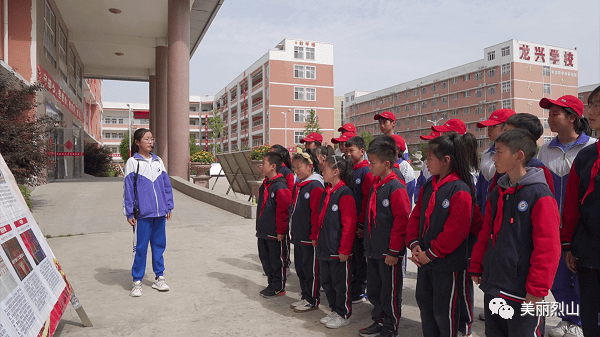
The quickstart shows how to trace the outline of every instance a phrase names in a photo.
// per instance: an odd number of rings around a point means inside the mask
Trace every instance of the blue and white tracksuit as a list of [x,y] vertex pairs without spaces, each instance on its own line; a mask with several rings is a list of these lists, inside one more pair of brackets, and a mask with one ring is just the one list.
[[139,167],[139,171],[137,179],[137,202],[140,212],[137,223],[133,228],[134,232],[132,274],[134,281],[141,281],[144,277],[146,265],[146,259],[148,242],[151,246],[153,271],[157,277],[162,276],[164,271],[164,264],[163,253],[166,247],[166,237],[165,226],[167,213],[171,213],[174,207],[172,187],[167,172],[161,159],[151,152],[152,159],[146,159],[136,152],[126,163],[124,183],[124,213],[128,219],[133,218],[134,194],[134,180]]
[[[579,151],[587,146],[596,142],[596,139],[588,136],[583,132],[575,142],[566,146],[560,143],[557,136],[551,141],[542,145],[536,157],[549,169],[552,174],[556,199],[561,213],[562,213],[565,196],[568,175],[574,160]],[[574,302],[578,307],[580,303],[580,295],[577,275],[569,270],[565,264],[564,257],[560,259],[558,268],[553,285],[551,290],[557,302],[570,305]],[[581,326],[580,316],[574,315],[566,315],[561,318]]]
[[492,160],[495,154],[495,143],[490,148],[483,153],[481,158],[480,165],[480,170],[479,175],[476,182],[476,195],[477,203],[480,209],[482,215],[485,215],[485,208],[488,197],[489,191],[490,186],[494,178],[496,171],[495,166],[493,160]]
[[419,177],[416,181],[415,189],[414,192],[415,198],[415,202],[419,195],[421,189],[425,184],[427,182],[431,179],[432,176],[430,172],[429,172],[426,164],[427,160],[425,159],[423,162]]
[[419,196],[415,192],[416,177],[414,170],[408,162],[404,158],[400,158],[396,161],[399,164],[399,168],[405,179],[406,187],[410,202],[411,202],[411,207],[412,209],[413,201]]

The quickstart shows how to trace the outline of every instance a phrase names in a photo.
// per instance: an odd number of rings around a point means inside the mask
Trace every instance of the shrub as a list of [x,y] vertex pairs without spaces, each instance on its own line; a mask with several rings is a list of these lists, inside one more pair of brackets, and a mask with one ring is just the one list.
[[270,148],[270,146],[266,144],[263,145],[254,147],[253,147],[249,156],[250,161],[251,160],[262,160],[264,156],[264,154],[268,152]]
[[103,177],[108,176],[108,172],[110,171],[110,165],[112,161],[111,152],[108,148],[104,147],[98,147],[94,144],[89,144],[85,146],[84,159],[84,172],[87,174],[99,177]]
[[31,198],[31,193],[27,187],[23,185],[18,185],[19,188],[21,193],[25,200],[27,205],[30,210],[32,209]]
[[191,161],[193,162],[204,163],[212,163],[215,161],[213,156],[210,152],[201,150],[192,155],[191,157]]

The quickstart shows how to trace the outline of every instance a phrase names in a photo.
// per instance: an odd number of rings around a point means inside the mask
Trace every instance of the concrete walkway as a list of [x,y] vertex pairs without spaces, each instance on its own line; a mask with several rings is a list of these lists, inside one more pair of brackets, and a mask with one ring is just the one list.
[[[48,241],[94,325],[91,329],[82,327],[78,317],[70,305],[59,326],[56,336],[358,336],[357,329],[370,325],[370,303],[354,305],[351,325],[332,331],[317,321],[329,311],[324,294],[321,310],[300,314],[293,312],[288,306],[299,299],[299,284],[293,268],[288,280],[287,295],[274,299],[264,299],[257,294],[266,284],[257,254],[254,222],[200,202],[175,191],[175,210],[167,228],[168,244],[165,254],[166,268],[165,276],[171,288],[166,294],[151,289],[153,276],[149,257],[142,298],[128,297],[131,286],[132,231],[122,214],[122,180],[109,178],[81,182],[48,184],[35,189],[32,195],[34,203],[34,216],[45,234],[53,236]],[[419,312],[414,298],[415,290],[416,268],[411,262],[405,284],[400,336],[421,336]],[[483,336],[483,322],[475,320],[473,336]],[[482,293],[477,289],[475,315],[482,311]],[[58,237],[66,234],[84,234],[80,235]]]

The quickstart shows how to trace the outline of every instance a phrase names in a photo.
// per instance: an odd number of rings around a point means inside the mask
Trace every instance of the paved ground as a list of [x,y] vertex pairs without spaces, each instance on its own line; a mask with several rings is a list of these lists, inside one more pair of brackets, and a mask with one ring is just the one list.
[[[257,294],[267,284],[258,259],[254,231],[254,220],[246,219],[198,201],[175,191],[176,208],[167,230],[166,270],[165,275],[172,290],[166,293],[159,293],[150,288],[153,276],[149,262],[141,299],[128,297],[131,286],[131,268],[132,232],[122,213],[122,180],[107,178],[81,182],[48,184],[35,189],[32,195],[34,202],[34,216],[45,234],[53,235],[47,240],[64,269],[95,327],[83,328],[74,310],[69,305],[55,336],[321,336],[357,336],[357,330],[370,324],[370,303],[355,305],[351,324],[338,330],[329,330],[318,322],[328,308],[324,299],[320,310],[302,314],[294,313],[288,306],[300,298],[297,278],[293,270],[288,282],[287,295],[276,299],[264,299]],[[403,293],[402,319],[400,329],[401,336],[421,336],[419,313],[414,297],[416,268],[410,263]],[[476,289],[476,314],[482,311],[482,293]],[[475,321],[474,336],[483,336],[483,321]],[[84,234],[75,236],[59,237],[68,234]]]

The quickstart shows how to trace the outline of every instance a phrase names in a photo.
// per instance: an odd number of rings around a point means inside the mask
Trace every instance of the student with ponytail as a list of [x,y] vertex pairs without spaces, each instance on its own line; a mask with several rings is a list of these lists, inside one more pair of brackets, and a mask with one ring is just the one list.
[[274,152],[278,154],[282,157],[282,165],[280,169],[277,173],[281,173],[285,179],[289,190],[292,191],[294,187],[295,183],[295,178],[293,172],[291,171],[292,165],[289,152],[286,148],[278,144],[274,144],[269,150],[269,152]]
[[320,302],[320,287],[319,262],[316,257],[316,247],[314,247],[310,238],[312,231],[317,228],[319,205],[324,189],[324,182],[322,176],[316,172],[318,168],[318,160],[310,149],[305,152],[295,153],[292,159],[294,170],[298,178],[292,193],[292,200],[290,208],[291,241],[294,245],[294,257],[295,269],[300,282],[301,294],[301,300],[290,305],[295,312],[302,313],[318,309]]
[[474,204],[474,190],[471,173],[477,166],[476,139],[471,133],[463,135],[453,132],[449,132],[430,141],[427,148],[427,167],[433,176],[432,180],[426,183],[421,190],[407,226],[407,243],[412,252],[411,260],[419,267],[417,278],[416,299],[421,313],[422,329],[424,337],[456,336],[458,332],[460,312],[460,302],[465,282],[466,272],[468,265],[468,235],[470,230]]
[[317,248],[317,258],[319,259],[322,285],[332,312],[319,321],[329,328],[339,328],[350,323],[350,317],[352,313],[352,306],[350,285],[351,271],[350,258],[352,254],[352,249],[357,227],[357,214],[355,201],[353,197],[353,176],[352,163],[350,159],[345,159],[339,156],[331,156],[326,159],[322,169],[324,181],[327,184],[319,205],[319,211],[318,224],[311,235],[312,242]]
[[[548,143],[543,144],[540,148],[537,157],[551,172],[554,184],[554,194],[561,212],[562,212],[569,172],[575,158],[580,150],[596,142],[596,139],[590,137],[591,131],[587,118],[583,117],[583,102],[576,97],[570,95],[566,95],[554,100],[544,98],[540,100],[539,105],[545,109],[549,109],[548,120],[551,131],[557,133],[557,137]],[[569,303],[580,304],[580,296],[577,278],[577,274],[568,269],[563,259],[561,259],[552,288],[552,292],[556,301],[560,303]],[[561,337],[570,331],[574,336],[581,335],[581,319],[579,315],[562,315],[562,321],[558,325],[548,330],[548,336],[553,337]]]

